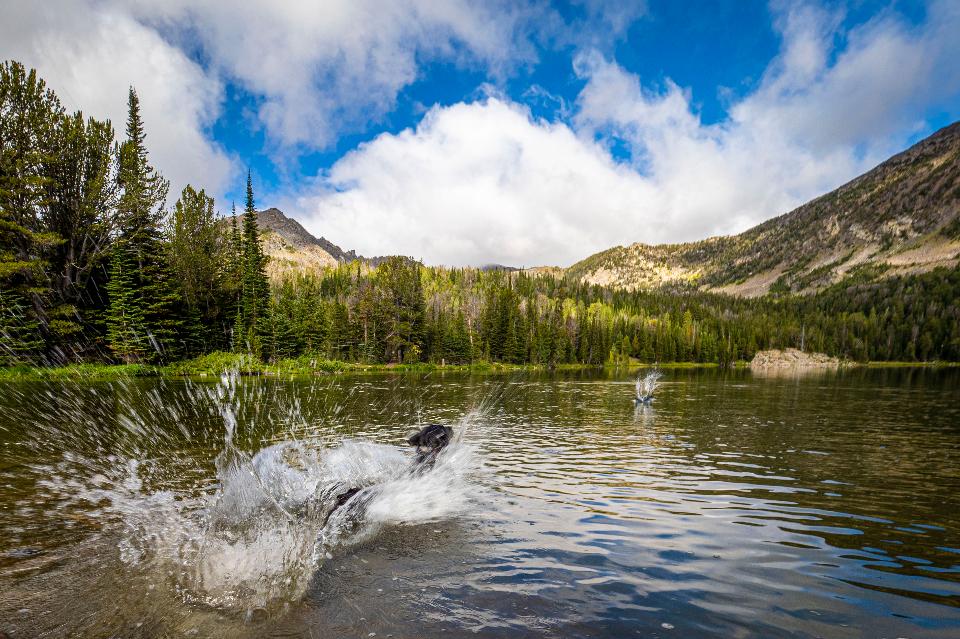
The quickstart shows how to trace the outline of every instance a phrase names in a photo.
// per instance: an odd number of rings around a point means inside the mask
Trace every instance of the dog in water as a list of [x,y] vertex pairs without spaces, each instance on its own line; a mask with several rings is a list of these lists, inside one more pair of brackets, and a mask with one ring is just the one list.
[[[437,456],[452,441],[454,432],[451,427],[439,424],[429,424],[407,439],[407,443],[416,448],[415,456],[412,464],[408,472],[412,475],[417,475],[429,470],[434,466]],[[330,510],[326,515],[324,521],[324,527],[336,511],[350,502],[359,493],[369,487],[361,486],[352,488],[336,495]]]
[[449,444],[453,437],[453,431],[451,427],[439,424],[429,424],[407,439],[408,444],[416,448],[416,455],[411,472],[417,473],[432,467],[438,454]]

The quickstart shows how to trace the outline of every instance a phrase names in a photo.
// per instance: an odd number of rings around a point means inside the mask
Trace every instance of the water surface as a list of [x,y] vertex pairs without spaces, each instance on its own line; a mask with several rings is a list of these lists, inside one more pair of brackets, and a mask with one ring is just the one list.
[[[9,383],[0,387],[0,627],[11,636],[410,637],[957,637],[960,633],[960,381],[956,370],[867,370],[793,378],[759,378],[746,372],[666,371],[651,407],[634,407],[629,373],[500,377],[451,374],[183,381],[143,380],[121,383]],[[452,423],[463,436],[431,473],[410,479],[403,439],[418,423]],[[324,526],[309,496],[355,480],[379,486],[356,520]]]

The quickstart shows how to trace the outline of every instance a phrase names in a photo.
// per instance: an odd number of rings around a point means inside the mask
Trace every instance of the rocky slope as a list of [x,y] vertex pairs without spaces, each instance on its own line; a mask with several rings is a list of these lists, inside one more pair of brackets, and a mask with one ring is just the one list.
[[257,212],[258,227],[261,232],[261,241],[265,254],[270,257],[268,264],[268,275],[274,277],[288,273],[314,272],[326,267],[358,260],[376,266],[383,258],[364,258],[352,250],[346,251],[323,237],[317,238],[311,234],[297,221],[288,217],[276,207]]
[[956,266],[960,261],[960,121],[939,131],[836,190],[736,236],[717,237],[691,243],[652,246],[639,243],[626,247],[618,246],[589,257],[567,269],[567,275],[590,282],[633,289],[680,283],[745,296],[761,295],[768,292],[811,292],[840,280],[855,272],[871,277],[927,271],[938,266]]
[[297,248],[316,247],[320,249],[337,262],[343,263],[365,259],[352,250],[346,251],[323,237],[317,238],[311,234],[297,221],[286,216],[283,212],[276,208],[271,208],[258,212],[258,227],[262,231],[275,233],[292,246]]

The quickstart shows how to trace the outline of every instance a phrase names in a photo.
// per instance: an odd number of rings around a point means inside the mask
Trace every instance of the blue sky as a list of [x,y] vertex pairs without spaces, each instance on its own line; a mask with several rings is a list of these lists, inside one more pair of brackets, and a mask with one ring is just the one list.
[[951,0],[872,2],[702,2],[573,0],[559,3],[337,0],[298,3],[105,0],[33,2],[14,0],[0,32],[0,54],[36,66],[68,106],[122,123],[126,85],[134,84],[140,92],[153,160],[178,189],[189,182],[215,193],[220,211],[242,198],[246,168],[252,170],[260,206],[278,205],[316,234],[364,254],[407,253],[433,264],[566,264],[615,244],[684,241],[743,230],[840,184],[960,116],[960,4]]

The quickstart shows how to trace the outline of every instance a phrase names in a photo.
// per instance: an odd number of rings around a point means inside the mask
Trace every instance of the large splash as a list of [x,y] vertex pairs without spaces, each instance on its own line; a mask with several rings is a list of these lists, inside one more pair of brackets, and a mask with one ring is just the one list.
[[[283,605],[302,596],[319,567],[338,550],[374,536],[382,527],[424,523],[469,513],[479,461],[476,448],[465,435],[478,415],[474,412],[456,423],[454,441],[439,453],[433,465],[413,473],[412,450],[348,438],[333,442],[289,436],[250,453],[237,446],[236,378],[228,375],[212,390],[224,427],[223,446],[214,459],[214,476],[201,476],[188,484],[166,481],[177,470],[168,466],[163,458],[148,458],[136,453],[126,457],[112,457],[99,464],[72,453],[41,482],[47,491],[60,493],[74,503],[87,502],[102,525],[117,535],[121,561],[141,573],[153,574],[157,583],[172,590],[184,601],[248,613]],[[127,430],[143,430],[144,425],[130,418]],[[350,495],[344,504],[335,507],[344,494]]]

